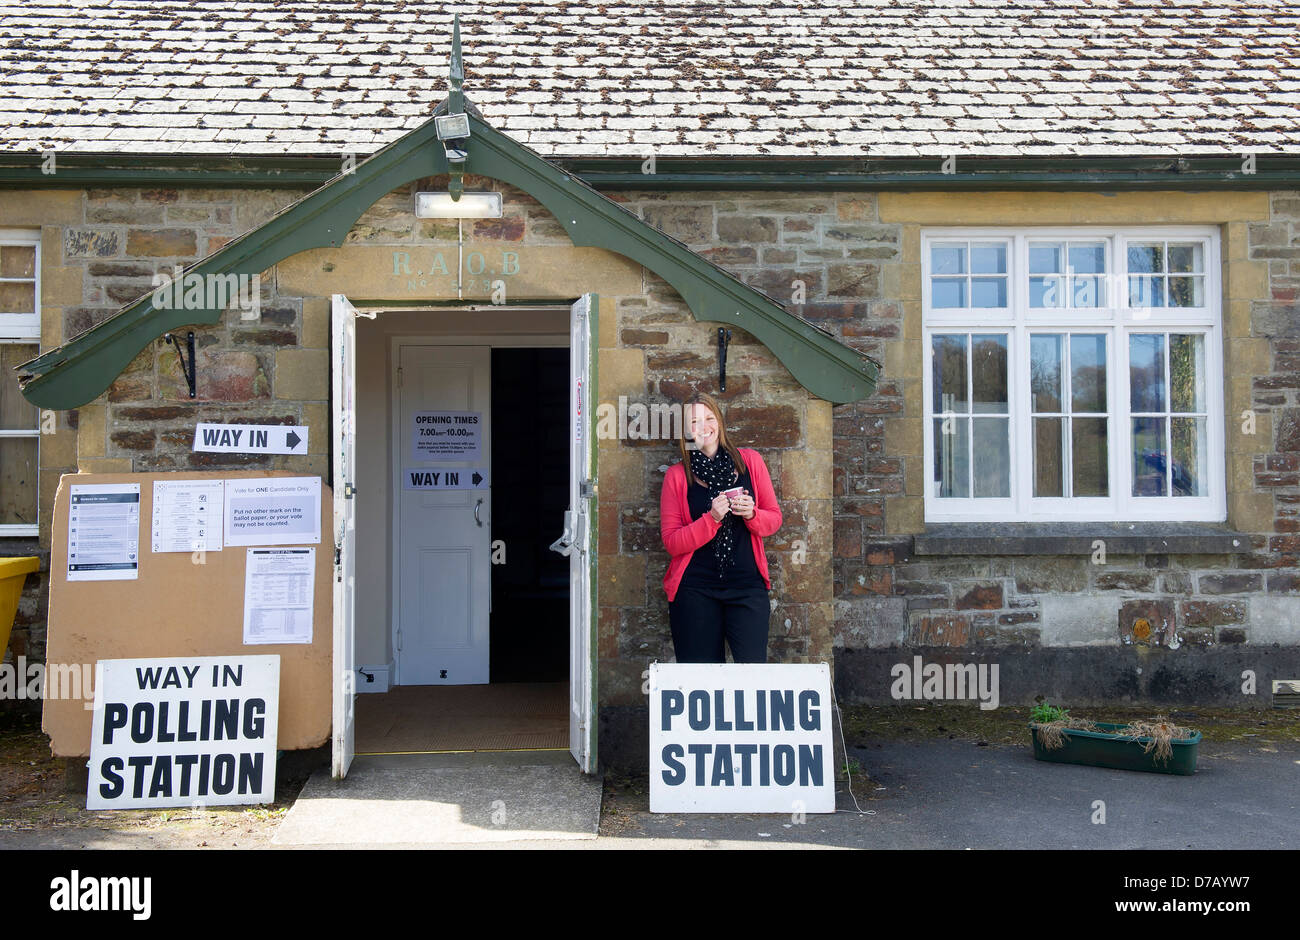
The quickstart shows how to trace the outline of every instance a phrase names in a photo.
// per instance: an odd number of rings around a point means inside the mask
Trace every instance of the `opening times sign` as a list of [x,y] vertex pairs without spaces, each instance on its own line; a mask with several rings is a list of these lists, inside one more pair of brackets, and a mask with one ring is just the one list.
[[278,734],[279,655],[102,660],[95,688],[87,809],[105,809],[273,803]]
[[649,673],[650,715],[650,810],[658,812],[831,813],[835,808],[832,732],[833,712],[828,664],[653,664]]

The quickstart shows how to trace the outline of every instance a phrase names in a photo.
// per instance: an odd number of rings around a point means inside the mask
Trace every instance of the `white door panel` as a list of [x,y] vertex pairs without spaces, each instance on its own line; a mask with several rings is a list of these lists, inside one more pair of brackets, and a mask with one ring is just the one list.
[[332,296],[331,323],[332,423],[334,534],[335,558],[333,594],[333,656],[332,777],[340,779],[346,776],[355,752],[354,714],[355,696],[355,538],[354,491],[356,462],[355,393],[356,310],[342,294]]
[[[405,490],[403,474],[410,469],[449,471],[490,468],[490,347],[477,346],[423,346],[399,346],[398,427],[394,456],[399,555],[397,617],[394,641],[397,682],[404,685],[483,684],[489,680],[490,534],[491,505],[490,485],[481,489]],[[415,414],[429,411],[476,412],[480,415],[481,450],[477,460],[415,460],[413,442]]]

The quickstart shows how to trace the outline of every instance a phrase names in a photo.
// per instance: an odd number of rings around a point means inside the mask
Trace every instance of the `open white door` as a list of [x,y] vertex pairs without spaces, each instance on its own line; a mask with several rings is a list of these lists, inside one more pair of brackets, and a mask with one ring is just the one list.
[[355,518],[355,388],[356,310],[342,294],[332,296],[332,421],[334,533],[335,555],[333,602],[333,674],[332,775],[337,780],[346,776],[355,752],[354,714],[355,694],[354,646],[355,632]]
[[563,535],[550,548],[568,556],[570,564],[570,751],[584,772],[593,773],[596,766],[596,672],[595,665],[596,555],[596,447],[592,418],[595,403],[598,298],[589,293],[572,307],[570,357],[570,498]]

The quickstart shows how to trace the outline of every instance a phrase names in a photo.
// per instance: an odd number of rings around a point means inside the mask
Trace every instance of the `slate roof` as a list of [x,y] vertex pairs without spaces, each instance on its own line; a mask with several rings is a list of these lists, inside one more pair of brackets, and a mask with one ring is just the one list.
[[1096,156],[1300,152],[1300,11],[1294,3],[1259,0],[754,0],[748,3],[392,2],[281,2],[98,0],[68,4],[0,0],[0,150],[246,156],[370,153],[422,123],[445,95],[452,11],[461,13],[467,94],[491,124],[547,157],[742,156]]

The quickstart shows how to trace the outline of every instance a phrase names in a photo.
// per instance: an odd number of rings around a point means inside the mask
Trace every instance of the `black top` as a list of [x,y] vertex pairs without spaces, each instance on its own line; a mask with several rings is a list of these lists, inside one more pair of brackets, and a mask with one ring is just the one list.
[[[737,516],[735,535],[733,542],[733,563],[726,568],[724,576],[720,578],[713,539],[694,551],[680,583],[685,586],[696,587],[757,588],[767,591],[767,586],[759,572],[754,557],[751,534],[743,519]],[[696,519],[710,511],[711,501],[707,488],[690,478],[688,473],[688,506],[691,519]],[[745,470],[734,485],[742,487],[752,495],[754,491],[749,474]]]

